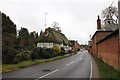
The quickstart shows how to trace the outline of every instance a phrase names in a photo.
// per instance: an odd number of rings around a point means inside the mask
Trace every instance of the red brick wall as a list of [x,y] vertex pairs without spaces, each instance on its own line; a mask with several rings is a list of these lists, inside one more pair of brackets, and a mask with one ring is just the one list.
[[111,33],[113,32],[98,32],[97,35],[97,42],[101,40]]
[[90,51],[92,52],[90,52],[93,56],[97,56],[98,55],[97,52],[97,47],[96,43],[101,40],[105,37],[111,33],[112,32],[101,31],[97,31],[94,35],[92,39],[92,47]]
[[111,37],[98,44],[98,52],[99,58],[100,58],[106,63],[110,65],[116,69],[118,70],[118,40],[119,42],[118,38],[118,34],[116,34]]
[[96,54],[97,52],[96,51],[96,47],[97,49],[96,44],[97,40],[96,35],[95,35],[92,40],[92,43],[91,54],[94,56],[98,55]]

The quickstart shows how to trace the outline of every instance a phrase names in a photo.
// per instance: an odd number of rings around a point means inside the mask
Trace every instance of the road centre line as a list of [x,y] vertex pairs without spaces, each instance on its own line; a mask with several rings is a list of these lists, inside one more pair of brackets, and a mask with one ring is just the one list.
[[[53,71],[40,77],[34,80],[38,80],[45,77],[54,73],[58,71],[59,70],[61,69],[57,69]],[[66,67],[72,64],[77,61],[82,60],[84,58],[80,58],[80,59],[73,61],[65,65],[65,67]]]
[[53,71],[40,77],[34,80],[38,80],[45,77],[58,71],[59,70],[61,69],[57,69]]
[[64,66],[69,66],[71,64],[75,62],[73,61],[69,63]]

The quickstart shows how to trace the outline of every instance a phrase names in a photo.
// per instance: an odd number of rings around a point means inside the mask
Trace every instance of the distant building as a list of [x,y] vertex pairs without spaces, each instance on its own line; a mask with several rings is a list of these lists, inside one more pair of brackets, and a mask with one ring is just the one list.
[[59,45],[59,46],[64,48],[65,50],[69,50],[72,48],[68,45],[70,45],[70,43],[66,36],[62,33],[61,32],[54,29],[55,28],[50,28],[50,27],[46,29],[45,30],[42,34],[41,32],[41,35],[38,39],[37,47],[46,48],[51,48],[55,45]]
[[78,42],[74,40],[70,40],[71,46],[73,50],[75,50],[79,51],[80,49],[81,48],[79,43]]
[[105,26],[105,28],[104,26],[105,31],[116,31],[114,30],[118,29],[118,24],[115,24],[113,19],[108,17],[104,20]]

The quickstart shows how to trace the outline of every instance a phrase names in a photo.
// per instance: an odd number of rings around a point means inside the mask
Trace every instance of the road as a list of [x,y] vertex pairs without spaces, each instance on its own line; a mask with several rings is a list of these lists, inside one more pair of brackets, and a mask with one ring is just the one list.
[[82,51],[84,52],[79,52],[75,55],[61,59],[54,61],[41,64],[36,65],[26,68],[21,69],[11,72],[3,74],[3,78],[34,78],[34,80],[38,80],[44,78],[88,78],[88,80],[89,80],[91,71],[91,58],[90,54],[86,51]]

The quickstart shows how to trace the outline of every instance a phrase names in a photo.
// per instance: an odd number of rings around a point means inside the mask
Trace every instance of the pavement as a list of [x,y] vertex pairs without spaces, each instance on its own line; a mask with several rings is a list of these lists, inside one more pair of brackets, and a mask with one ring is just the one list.
[[86,79],[84,80],[89,80],[93,78],[97,78],[99,77],[97,66],[96,64],[89,53],[86,51],[82,51],[84,52],[78,52],[77,54],[61,59],[50,62],[45,63],[36,65],[29,67],[17,70],[12,72],[6,73],[3,74],[3,78],[8,80],[8,78],[10,79],[12,78],[13,80],[17,78],[19,78],[21,80],[29,78],[29,79],[31,78],[33,80],[38,80],[46,78],[50,78],[55,79],[55,80],[60,78],[69,79],[77,79],[81,80]]
[[99,71],[97,64],[91,55],[92,63],[92,79],[90,80],[99,80],[100,76]]

